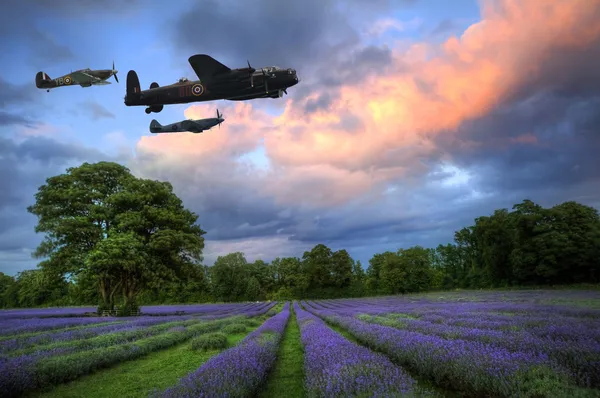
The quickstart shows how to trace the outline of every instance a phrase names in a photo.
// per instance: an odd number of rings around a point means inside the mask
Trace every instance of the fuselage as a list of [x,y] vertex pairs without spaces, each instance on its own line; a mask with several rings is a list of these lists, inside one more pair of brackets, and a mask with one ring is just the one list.
[[[89,87],[94,84],[100,84],[94,78],[100,79],[103,82],[118,72],[118,71],[109,69],[97,70],[92,70],[88,68],[72,72],[66,75],[61,76],[57,78],[51,78],[44,72],[38,72],[36,76],[36,86],[41,89],[50,89],[63,86],[68,86],[79,85],[83,87]],[[107,83],[101,83],[104,84],[109,84]]]
[[298,78],[295,70],[272,67],[268,67],[257,70],[253,73],[252,80],[254,87],[250,84],[247,71],[243,70],[234,70],[220,78],[204,83],[199,80],[193,81],[182,79],[176,83],[166,86],[152,88],[138,92],[128,92],[124,101],[127,106],[146,106],[210,101],[223,99],[228,100],[243,100],[257,98],[280,98],[284,89],[298,84]]
[[224,118],[204,118],[206,119],[190,120],[186,120],[179,122],[166,125],[161,125],[155,120],[152,121],[150,125],[150,132],[155,133],[175,133],[188,131],[194,133],[199,133],[208,130],[224,121]]
[[105,80],[109,78],[113,75],[113,71],[109,69],[97,70],[96,70],[85,69],[80,71],[96,77],[100,79]]

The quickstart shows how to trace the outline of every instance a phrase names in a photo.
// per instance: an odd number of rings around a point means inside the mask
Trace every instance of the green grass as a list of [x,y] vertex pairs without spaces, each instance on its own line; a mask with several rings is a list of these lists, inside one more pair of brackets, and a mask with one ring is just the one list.
[[259,398],[276,398],[283,397],[288,398],[305,397],[304,382],[304,356],[302,343],[300,337],[300,332],[293,309],[294,308],[290,308],[291,313],[279,348],[277,360],[264,388],[258,395]]
[[[204,351],[192,351],[188,341],[173,348],[152,353],[141,359],[120,364],[114,367],[91,374],[69,383],[61,385],[51,390],[30,395],[44,398],[57,397],[84,397],[88,398],[115,397],[123,398],[146,397],[155,388],[162,390],[176,384],[180,378],[197,369],[210,358],[225,350],[216,349]],[[257,327],[249,327],[247,332],[227,335],[228,347],[234,346]]]

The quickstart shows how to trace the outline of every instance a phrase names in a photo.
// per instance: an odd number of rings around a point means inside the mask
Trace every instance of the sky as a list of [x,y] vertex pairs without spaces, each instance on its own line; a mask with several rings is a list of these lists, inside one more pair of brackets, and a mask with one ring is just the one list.
[[[345,249],[365,266],[375,253],[418,245],[431,247],[452,242],[454,231],[473,223],[473,219],[529,199],[546,207],[572,200],[600,209],[600,28],[600,0],[452,0],[253,0],[160,1],[156,0],[7,0],[0,18],[0,228],[0,271],[10,275],[37,266],[31,254],[44,236],[35,233],[36,218],[26,211],[44,180],[86,162],[115,161],[127,166],[135,176],[170,181],[185,206],[199,215],[198,223],[207,231],[204,262],[210,266],[218,256],[242,250],[249,261],[299,255],[321,242],[334,250]],[[124,106],[126,72],[136,69],[143,89],[155,81],[164,86],[184,77],[196,79],[187,59],[198,52],[208,54],[231,68],[274,65],[296,69],[301,81],[282,98],[238,102],[222,101],[166,106],[161,113],[146,115],[143,107]],[[48,92],[35,88],[35,73],[43,71],[53,78],[81,68],[110,69],[114,60],[121,83],[88,88],[68,87]],[[188,118],[214,117],[217,107],[226,117],[223,125],[201,134],[151,135],[147,127],[153,117],[164,125]]]

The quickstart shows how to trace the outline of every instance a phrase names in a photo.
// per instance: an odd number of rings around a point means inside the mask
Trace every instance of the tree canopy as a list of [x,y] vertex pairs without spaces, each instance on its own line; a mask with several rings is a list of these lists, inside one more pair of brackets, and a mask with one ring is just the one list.
[[46,234],[35,255],[43,259],[38,269],[23,271],[14,278],[0,273],[0,307],[91,304],[101,298],[102,308],[112,308],[119,299],[127,305],[144,304],[352,297],[419,292],[435,289],[482,288],[600,282],[600,217],[597,209],[570,201],[547,209],[527,199],[510,209],[498,209],[489,215],[476,218],[473,224],[454,232],[454,242],[432,248],[417,246],[374,254],[365,269],[343,249],[336,251],[320,243],[299,257],[276,258],[269,263],[259,259],[251,262],[240,252],[219,256],[212,266],[201,265],[205,233],[196,223],[198,216],[185,209],[169,183],[136,178],[124,167],[114,163],[101,162],[68,169],[66,174],[50,178],[38,191],[35,204],[28,210],[39,217],[36,231]]
[[136,297],[143,291],[166,281],[176,281],[186,277],[194,267],[200,266],[204,244],[204,232],[196,223],[198,216],[183,207],[182,201],[174,194],[170,183],[137,178],[124,166],[109,162],[100,162],[93,164],[85,163],[78,167],[70,168],[63,174],[49,178],[35,195],[36,202],[27,210],[38,217],[36,232],[45,232],[45,238],[35,252],[35,257],[46,258],[39,264],[45,273],[95,283],[102,299],[102,308],[113,309],[119,296],[127,307],[135,306]]

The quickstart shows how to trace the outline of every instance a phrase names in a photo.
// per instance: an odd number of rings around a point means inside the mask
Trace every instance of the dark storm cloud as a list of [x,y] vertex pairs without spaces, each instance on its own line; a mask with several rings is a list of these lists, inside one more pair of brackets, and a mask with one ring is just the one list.
[[[8,82],[0,76],[0,108],[4,110],[0,110],[0,126],[17,125],[22,125],[31,127],[37,124],[37,121],[33,120],[23,115],[23,109],[34,105],[37,103],[34,90],[31,85],[16,85]],[[12,108],[16,108],[19,110],[7,110]]]
[[35,92],[36,88],[29,84],[21,85],[16,85],[9,82],[0,77],[0,103],[3,108],[12,105],[17,104],[21,104],[33,101],[36,99]]
[[47,63],[59,63],[71,60],[75,58],[73,51],[67,46],[58,42],[46,29],[41,27],[43,21],[58,18],[78,18],[90,16],[98,16],[108,14],[112,17],[131,17],[139,8],[140,2],[136,0],[121,1],[117,0],[105,0],[101,1],[91,0],[54,0],[50,1],[38,0],[5,0],[2,5],[2,11],[0,15],[0,41],[8,46],[15,48],[28,50],[27,59],[18,62],[29,62],[36,65],[40,62]]
[[[269,236],[275,235],[279,229],[291,227],[297,218],[294,213],[287,214],[284,208],[275,204],[272,198],[262,195],[256,180],[245,177],[246,172],[224,154],[222,159],[210,159],[210,170],[203,162],[203,158],[196,161],[185,161],[179,164],[163,164],[158,157],[140,152],[131,165],[132,172],[141,177],[169,181],[173,186],[176,193],[183,201],[185,206],[199,215],[198,222],[207,233],[207,239],[221,240]],[[160,164],[159,168],[153,168],[152,164]]]
[[459,27],[453,20],[447,19],[443,19],[432,29],[429,35],[432,36],[436,36],[445,34],[453,31]]
[[2,4],[3,13],[0,13],[0,41],[15,47],[19,47],[26,48],[29,52],[28,60],[43,60],[57,63],[72,59],[74,55],[67,46],[57,43],[51,35],[37,26],[37,21],[39,17],[39,10],[28,6],[25,2],[17,1],[9,1],[8,4]]
[[332,94],[328,92],[324,92],[319,95],[316,99],[310,99],[305,102],[304,109],[305,113],[309,114],[314,112],[320,109],[326,109],[333,103],[333,98]]
[[174,27],[175,41],[184,53],[207,53],[241,67],[250,59],[251,63],[256,66],[275,64],[283,67],[301,65],[316,61],[325,54],[327,40],[337,43],[358,39],[355,32],[335,7],[335,2],[331,0],[310,0],[299,2],[286,2],[284,6],[279,0],[262,0],[251,2],[225,1],[210,0],[196,3],[193,7],[182,15]]
[[23,126],[33,127],[36,123],[23,116],[17,114],[0,111],[0,126],[17,125],[25,125]]
[[43,185],[46,179],[54,175],[64,173],[68,167],[76,166],[85,161],[90,162],[101,160],[106,160],[106,156],[96,150],[79,146],[74,144],[61,143],[52,139],[38,136],[26,139],[20,143],[0,136],[0,272],[6,272],[12,274],[35,265],[36,261],[31,259],[30,253],[39,243],[42,237],[35,233],[34,229],[36,221],[35,217],[26,212],[26,208],[35,202],[34,196],[39,186]]
[[316,71],[318,78],[318,84],[323,84],[327,86],[338,87],[342,85],[350,85],[361,82],[365,76],[376,75],[383,75],[392,64],[391,50],[387,47],[380,47],[371,45],[360,49],[349,54],[344,53],[338,54],[337,59],[329,59],[327,65],[323,65]]
[[299,2],[287,2],[284,7],[279,0],[261,0],[253,2],[206,1],[196,4],[181,16],[173,25],[173,39],[182,54],[186,56],[196,53],[207,53],[231,67],[243,67],[248,59],[254,67],[274,64],[283,67],[294,67],[298,72],[303,84],[294,88],[294,92],[309,82],[307,76],[315,77],[320,84],[338,85],[342,82],[359,81],[366,71],[382,72],[381,68],[390,62],[389,49],[371,46],[360,50],[360,37],[352,17],[364,23],[386,14],[390,8],[412,3],[401,1],[370,1],[354,0],[341,3],[334,0],[311,0]]
[[110,118],[114,119],[116,116],[105,107],[101,104],[95,101],[88,100],[82,103],[78,109],[87,115],[93,120],[97,120],[105,118]]

